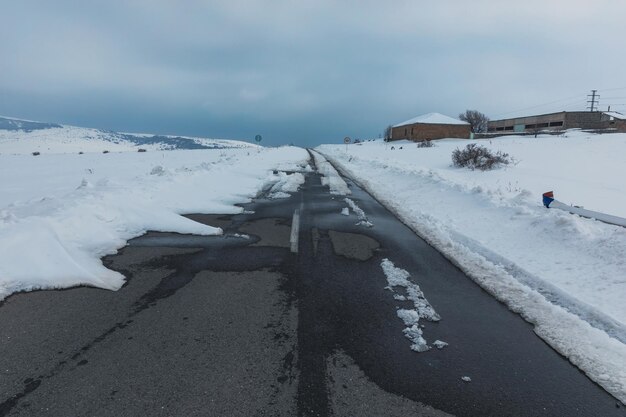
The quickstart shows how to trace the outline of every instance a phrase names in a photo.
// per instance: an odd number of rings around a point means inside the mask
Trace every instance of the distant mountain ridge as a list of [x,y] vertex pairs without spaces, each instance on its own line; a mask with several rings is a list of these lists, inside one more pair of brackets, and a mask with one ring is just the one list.
[[31,121],[10,118],[0,117],[0,130],[17,131],[22,130],[28,132],[35,130],[45,129],[52,128],[62,128],[62,126],[57,124]]
[[34,152],[63,153],[75,152],[136,151],[140,148],[148,150],[214,149],[258,147],[256,145],[238,140],[212,139],[183,136],[124,133],[91,128],[86,128],[43,122],[24,120],[7,117],[0,117],[0,153],[13,153],[17,154]]

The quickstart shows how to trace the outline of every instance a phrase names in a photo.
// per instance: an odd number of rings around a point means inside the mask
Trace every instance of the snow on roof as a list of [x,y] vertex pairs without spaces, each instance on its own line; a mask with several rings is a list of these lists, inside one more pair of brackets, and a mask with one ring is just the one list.
[[469,125],[466,122],[446,116],[442,114],[438,113],[428,113],[403,122],[398,124],[392,127],[397,127],[412,124],[418,123],[431,124],[442,124],[465,125]]
[[618,112],[604,112],[604,114],[617,119],[626,120],[626,115],[623,114]]

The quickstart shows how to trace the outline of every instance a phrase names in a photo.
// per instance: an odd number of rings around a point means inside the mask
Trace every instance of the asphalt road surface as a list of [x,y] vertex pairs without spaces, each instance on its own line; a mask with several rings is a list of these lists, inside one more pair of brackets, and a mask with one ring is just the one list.
[[[352,200],[364,211],[372,227],[361,224],[353,212],[348,217],[339,213],[347,205],[343,197],[331,195],[316,173],[309,173],[301,190],[288,199],[268,200],[262,195],[236,215],[190,215],[191,219],[225,229],[224,237],[204,237],[152,232],[133,240],[118,254],[104,259],[106,266],[124,273],[129,282],[117,292],[86,288],[16,294],[0,305],[0,416],[555,416],[626,416],[626,409],[535,335],[532,326],[495,300],[351,181]],[[420,353],[412,351],[395,310],[412,307],[411,302],[394,300],[380,265],[383,258],[408,271],[442,319],[436,323],[421,321],[427,341],[444,340],[449,346]]]

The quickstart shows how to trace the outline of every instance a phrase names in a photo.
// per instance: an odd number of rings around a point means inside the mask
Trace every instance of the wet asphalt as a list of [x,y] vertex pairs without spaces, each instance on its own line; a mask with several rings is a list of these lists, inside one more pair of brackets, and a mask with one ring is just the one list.
[[[188,215],[193,220],[224,228],[224,236],[205,237],[152,232],[133,240],[117,254],[103,259],[106,266],[122,272],[129,280],[117,293],[88,287],[17,294],[0,304],[0,416],[439,416],[626,416],[626,409],[534,334],[532,326],[490,296],[350,180],[351,197],[364,211],[373,227],[363,226],[353,212],[349,217],[339,214],[347,205],[341,196],[331,195],[316,173],[306,173],[306,183],[290,199],[270,200],[263,193],[236,215]],[[395,301],[379,263],[386,258],[408,271],[442,319],[436,323],[423,321],[424,338],[430,343],[438,339],[450,345],[420,353],[411,350],[396,309],[413,307],[408,301]],[[295,209],[301,211],[298,253],[290,252],[291,223]],[[469,375],[471,382],[460,380]]]

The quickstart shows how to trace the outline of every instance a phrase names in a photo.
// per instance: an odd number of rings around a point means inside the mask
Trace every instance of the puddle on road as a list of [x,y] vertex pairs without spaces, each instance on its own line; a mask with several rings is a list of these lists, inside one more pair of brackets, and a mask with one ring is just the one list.
[[365,235],[352,233],[333,231],[335,230],[330,230],[328,234],[332,243],[333,249],[335,254],[351,259],[355,259],[361,261],[365,261],[371,258],[376,250],[380,248],[380,244],[375,240]]

